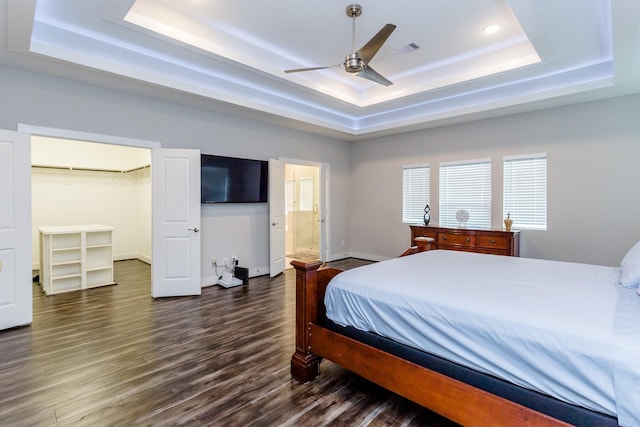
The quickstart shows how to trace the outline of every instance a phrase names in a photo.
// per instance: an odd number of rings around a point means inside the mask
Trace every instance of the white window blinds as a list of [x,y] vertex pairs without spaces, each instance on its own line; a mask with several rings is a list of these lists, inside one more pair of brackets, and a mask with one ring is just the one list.
[[425,206],[429,203],[430,179],[430,165],[423,165],[403,166],[403,223],[419,223],[423,222],[424,210]]
[[513,221],[513,228],[520,229],[527,229],[546,230],[547,224],[547,157],[546,153],[521,156],[514,156],[504,157],[504,181],[503,185],[504,197],[503,206],[505,219],[508,214]]
[[[469,228],[491,229],[491,163],[490,159],[456,162],[440,163],[439,204],[439,225],[445,227],[454,227],[465,226]],[[459,210],[466,210],[469,214],[468,222],[460,224],[456,217]]]

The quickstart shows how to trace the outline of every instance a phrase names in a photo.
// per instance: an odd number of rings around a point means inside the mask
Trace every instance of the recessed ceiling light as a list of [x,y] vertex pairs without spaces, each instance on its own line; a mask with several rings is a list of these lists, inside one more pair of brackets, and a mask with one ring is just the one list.
[[486,26],[481,30],[485,33],[488,34],[496,33],[501,29],[501,25],[499,24],[490,24]]

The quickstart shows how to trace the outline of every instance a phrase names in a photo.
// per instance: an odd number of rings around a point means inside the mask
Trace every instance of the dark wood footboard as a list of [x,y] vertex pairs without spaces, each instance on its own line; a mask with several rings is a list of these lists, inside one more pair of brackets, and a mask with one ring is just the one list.
[[324,295],[328,282],[342,270],[331,268],[318,270],[323,263],[319,261],[306,262],[294,260],[292,264],[296,271],[296,348],[291,361],[291,372],[293,377],[303,383],[313,380],[319,373],[319,365],[321,358],[310,351],[309,328],[311,324],[324,324],[326,313],[324,305]]
[[293,378],[304,383],[313,380],[319,373],[320,359],[325,358],[353,372],[462,425],[489,426],[569,426],[569,424],[418,365],[325,328],[326,314],[323,301],[328,281],[342,271],[332,268],[320,269],[322,263],[318,261],[305,262],[292,261],[296,274],[296,348],[291,360],[291,371]]

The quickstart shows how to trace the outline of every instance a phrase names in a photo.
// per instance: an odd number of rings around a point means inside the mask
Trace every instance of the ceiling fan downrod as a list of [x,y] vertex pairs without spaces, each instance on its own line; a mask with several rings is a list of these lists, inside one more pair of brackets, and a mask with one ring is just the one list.
[[357,4],[352,4],[346,7],[346,15],[352,18],[352,46],[351,53],[345,57],[344,67],[346,72],[353,73],[357,73],[363,70],[363,66],[362,61],[358,54],[355,52],[356,48],[355,32],[356,18],[362,14],[362,9],[361,5]]

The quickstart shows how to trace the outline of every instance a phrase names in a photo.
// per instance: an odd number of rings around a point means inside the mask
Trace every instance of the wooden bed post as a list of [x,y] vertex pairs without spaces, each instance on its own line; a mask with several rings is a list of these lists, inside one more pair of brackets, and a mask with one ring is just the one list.
[[290,263],[296,269],[296,329],[295,333],[296,349],[291,360],[291,374],[297,380],[303,383],[309,382],[318,376],[319,372],[319,365],[321,358],[313,354],[309,350],[309,326],[310,322],[317,323],[318,311],[318,297],[317,288],[318,268],[322,265],[322,261],[316,260],[309,262],[304,262],[295,260]]

